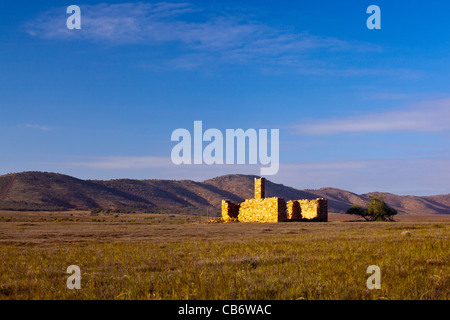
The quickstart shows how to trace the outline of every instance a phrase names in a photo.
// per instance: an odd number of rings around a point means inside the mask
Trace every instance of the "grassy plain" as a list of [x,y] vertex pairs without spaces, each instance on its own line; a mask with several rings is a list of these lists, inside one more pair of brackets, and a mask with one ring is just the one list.
[[[88,212],[41,213],[0,211],[0,299],[317,299],[450,299],[449,250],[450,216],[397,216],[397,222],[344,221],[356,218],[343,215],[330,215],[329,223],[305,223],[293,222],[274,224],[246,223],[206,223],[205,217],[147,214],[90,216]],[[81,269],[81,290],[68,290],[66,285],[68,265],[78,265]],[[369,265],[378,265],[381,270],[381,289],[368,290],[366,286],[367,275],[366,270]]]

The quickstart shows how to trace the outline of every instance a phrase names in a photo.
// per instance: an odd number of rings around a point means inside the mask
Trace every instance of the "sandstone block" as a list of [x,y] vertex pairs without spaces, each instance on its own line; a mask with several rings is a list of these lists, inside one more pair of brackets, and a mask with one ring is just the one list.
[[227,222],[237,220],[238,218],[239,211],[240,205],[236,204],[229,200],[222,200],[222,219]]
[[273,197],[274,198],[256,199],[248,199],[240,205],[239,213],[238,218],[240,222],[278,222],[287,221],[286,208],[286,203],[283,198]]

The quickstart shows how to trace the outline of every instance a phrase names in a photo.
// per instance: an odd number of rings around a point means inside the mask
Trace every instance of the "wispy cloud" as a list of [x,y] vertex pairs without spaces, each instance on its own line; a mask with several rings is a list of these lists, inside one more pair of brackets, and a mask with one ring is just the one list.
[[67,29],[66,24],[67,15],[65,13],[66,7],[56,8],[43,12],[33,20],[28,22],[25,27],[27,32],[31,35],[49,39],[67,40],[76,38],[94,41],[103,41],[116,44],[135,43],[151,40],[159,40],[168,41],[173,40],[180,36],[179,26],[175,26],[171,29],[178,32],[174,34],[169,34],[164,21],[183,14],[192,11],[190,4],[181,3],[177,4],[171,3],[158,3],[154,4],[140,3],[133,3],[111,4],[103,3],[95,5],[81,5],[82,21],[81,30],[72,31]]
[[[169,3],[162,2],[153,4],[147,3],[136,3],[81,5],[82,15],[82,30],[67,30],[65,8],[57,8],[44,12],[35,19],[26,23],[26,30],[30,35],[48,39],[66,40],[78,39],[115,45],[138,44],[155,46],[165,44],[176,45],[178,54],[166,60],[167,66],[189,69],[199,66],[201,61],[231,63],[246,63],[251,62],[290,66],[296,68],[298,72],[315,73],[330,72],[330,66],[315,59],[311,56],[319,51],[333,52],[338,51],[360,52],[381,51],[381,46],[353,41],[346,41],[336,38],[312,35],[306,32],[295,32],[288,29],[275,28],[244,16],[231,15],[225,12],[212,14],[189,3]],[[359,71],[350,69],[340,74],[358,75]]]
[[[281,163],[278,175],[267,177],[272,181],[301,189],[310,188],[335,187],[359,193],[363,193],[376,191],[400,194],[430,195],[435,194],[445,194],[449,192],[448,185],[450,179],[449,158],[398,158],[396,159],[365,159],[341,161]],[[226,174],[234,174],[238,173],[259,175],[260,165],[173,165],[169,157],[151,156],[112,156],[110,157],[86,157],[71,161],[51,163],[46,163],[47,167],[43,170],[63,169],[68,172],[76,172],[79,168],[87,178],[95,178],[101,175],[105,178],[134,177],[138,179],[188,179],[200,181]]]
[[403,158],[395,159],[368,159],[344,161],[289,163],[281,164],[279,172],[272,180],[299,188],[311,188],[334,187],[358,193],[364,193],[376,191],[407,195],[409,194],[418,195],[446,194],[450,192],[448,182],[450,178],[449,158],[417,158],[413,159]]
[[109,170],[126,169],[135,169],[158,168],[163,168],[176,167],[172,163],[170,157],[144,156],[107,156],[105,157],[88,157],[76,161],[53,163],[54,164],[65,167],[81,167],[85,168]]
[[36,124],[22,124],[17,127],[22,128],[29,128],[36,129],[44,131],[50,131],[51,129],[50,127],[46,126],[44,126]]
[[441,99],[443,100],[425,102],[400,110],[377,113],[370,113],[363,115],[338,119],[328,119],[304,122],[294,125],[295,133],[314,135],[328,135],[345,133],[383,132],[431,132],[446,131],[450,130],[450,99]]
[[188,164],[174,165],[170,157],[156,156],[103,156],[101,157],[79,157],[73,161],[55,162],[45,163],[49,165],[55,165],[59,167],[70,168],[84,168],[102,170],[115,170],[154,169],[168,169],[174,172],[196,173],[201,172],[212,172],[225,169],[231,173],[234,170],[242,170],[252,172],[259,172],[260,165],[227,165],[229,164],[213,165],[202,164],[198,165]]

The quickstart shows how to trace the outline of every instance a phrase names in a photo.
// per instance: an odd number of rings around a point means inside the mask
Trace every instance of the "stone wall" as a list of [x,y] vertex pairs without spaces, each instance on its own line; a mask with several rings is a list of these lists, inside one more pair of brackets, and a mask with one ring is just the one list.
[[327,199],[319,198],[314,200],[295,200],[300,204],[302,218],[305,219],[319,221],[328,221],[328,216]]
[[328,213],[327,200],[322,198],[311,200],[292,200],[287,202],[282,198],[275,197],[271,198],[265,198],[265,178],[255,179],[255,199],[246,199],[242,204],[236,204],[229,200],[222,200],[222,219],[227,222],[231,221],[250,222],[272,222],[295,221],[328,221]]
[[287,221],[286,207],[286,203],[283,198],[273,197],[274,198],[256,199],[246,199],[245,202],[241,203],[239,211],[238,220],[241,222],[280,222]]
[[318,203],[319,201],[318,212],[318,220],[320,221],[327,222],[328,220],[328,204],[327,199],[321,198],[317,199]]
[[290,220],[298,220],[302,219],[301,210],[301,208],[299,202],[296,200],[291,200],[287,202],[287,218]]
[[237,220],[238,218],[239,211],[240,205],[236,204],[229,200],[222,200],[222,219],[227,222]]
[[261,178],[259,179],[255,178],[255,199],[264,199],[265,197],[265,178]]

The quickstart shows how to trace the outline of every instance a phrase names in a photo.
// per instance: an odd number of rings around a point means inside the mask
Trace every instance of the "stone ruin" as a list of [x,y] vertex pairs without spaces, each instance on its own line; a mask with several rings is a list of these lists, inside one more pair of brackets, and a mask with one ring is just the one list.
[[324,222],[328,221],[328,212],[327,199],[319,198],[312,200],[291,200],[286,202],[284,199],[279,197],[265,198],[265,178],[255,179],[255,199],[246,199],[242,204],[236,204],[229,200],[222,200],[222,219],[226,222],[234,221],[247,222],[275,222],[298,221],[320,221]]

